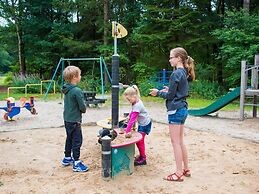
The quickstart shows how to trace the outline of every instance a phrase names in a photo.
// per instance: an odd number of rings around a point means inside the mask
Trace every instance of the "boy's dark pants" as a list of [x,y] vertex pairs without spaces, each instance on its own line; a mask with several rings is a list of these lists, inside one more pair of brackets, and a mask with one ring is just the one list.
[[71,152],[72,150],[74,160],[76,161],[79,160],[80,156],[80,150],[82,143],[82,138],[81,123],[75,122],[66,122],[65,120],[65,127],[67,136],[65,146],[65,157],[71,157]]

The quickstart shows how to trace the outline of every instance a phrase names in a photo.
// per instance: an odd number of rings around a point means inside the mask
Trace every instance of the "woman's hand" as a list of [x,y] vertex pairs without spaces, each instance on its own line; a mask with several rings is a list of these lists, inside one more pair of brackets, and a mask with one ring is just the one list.
[[159,91],[163,92],[168,92],[169,88],[166,86],[163,87],[165,88]]
[[157,96],[157,94],[159,90],[155,88],[149,90],[152,92],[148,93],[152,96]]

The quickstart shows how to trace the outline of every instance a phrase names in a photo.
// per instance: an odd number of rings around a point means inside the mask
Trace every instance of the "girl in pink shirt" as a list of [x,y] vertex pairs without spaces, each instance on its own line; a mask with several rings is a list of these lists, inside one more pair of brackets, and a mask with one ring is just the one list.
[[131,129],[135,122],[138,122],[138,132],[142,135],[142,139],[137,143],[138,150],[140,155],[135,158],[134,165],[136,166],[141,165],[145,165],[147,164],[146,160],[145,147],[144,139],[145,141],[145,136],[149,134],[151,130],[152,121],[143,104],[140,98],[139,88],[135,85],[131,86],[133,87],[129,87],[125,90],[124,95],[125,97],[132,106],[132,109],[129,115],[129,121],[127,127],[125,131],[126,132],[125,137],[130,139],[131,135]]

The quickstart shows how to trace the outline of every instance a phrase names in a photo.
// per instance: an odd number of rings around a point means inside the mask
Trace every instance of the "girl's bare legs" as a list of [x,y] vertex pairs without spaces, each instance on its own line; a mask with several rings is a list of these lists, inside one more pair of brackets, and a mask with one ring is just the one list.
[[176,174],[180,176],[181,174],[182,176],[182,169],[183,153],[181,145],[181,125],[179,125],[169,124],[169,128],[170,136],[174,152],[175,159],[176,163]]
[[184,138],[184,125],[179,125],[181,126],[180,129],[181,143],[182,155],[183,159],[184,169],[189,169],[188,166],[188,156],[186,147],[184,143],[183,136]]

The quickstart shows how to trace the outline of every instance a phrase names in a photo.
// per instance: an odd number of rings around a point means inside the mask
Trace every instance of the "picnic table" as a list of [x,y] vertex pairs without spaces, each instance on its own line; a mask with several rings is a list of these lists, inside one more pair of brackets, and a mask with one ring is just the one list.
[[89,107],[90,104],[95,104],[93,105],[98,106],[100,104],[106,103],[104,102],[108,99],[96,98],[96,92],[94,91],[83,91],[83,94],[84,100],[87,106]]

